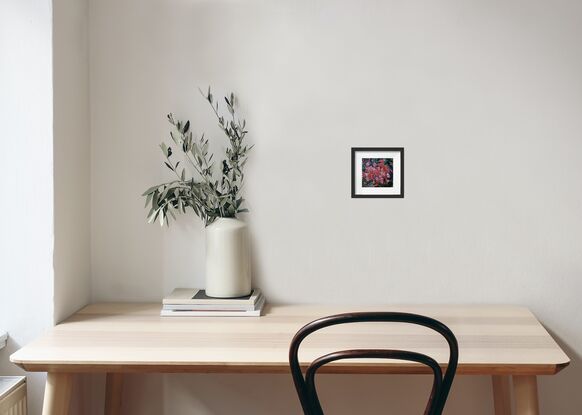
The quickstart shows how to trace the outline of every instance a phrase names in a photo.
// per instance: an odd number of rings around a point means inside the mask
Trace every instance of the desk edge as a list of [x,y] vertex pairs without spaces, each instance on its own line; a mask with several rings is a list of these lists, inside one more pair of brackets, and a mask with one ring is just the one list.
[[[13,363],[28,372],[96,373],[273,373],[289,373],[289,365],[259,363],[255,364],[210,363],[206,364],[177,364],[109,363],[54,363],[42,362],[34,363],[14,361]],[[522,364],[491,365],[481,364],[459,364],[457,371],[457,375],[555,375],[569,365],[570,361],[557,364],[538,364],[534,365]],[[423,366],[416,365],[386,366],[381,365],[353,364],[346,365],[329,365],[321,369],[320,373],[355,374],[425,374],[432,373]]]

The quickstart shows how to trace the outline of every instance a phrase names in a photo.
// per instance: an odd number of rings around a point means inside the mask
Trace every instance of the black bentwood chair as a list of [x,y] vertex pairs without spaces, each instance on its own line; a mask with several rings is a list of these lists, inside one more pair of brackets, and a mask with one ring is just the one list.
[[[458,345],[455,336],[447,326],[437,320],[421,315],[397,312],[354,312],[329,316],[310,322],[298,331],[291,342],[289,356],[291,372],[298,395],[305,415],[323,415],[323,413],[315,387],[315,375],[318,369],[329,363],[345,359],[364,358],[379,358],[405,360],[427,365],[432,371],[434,378],[431,393],[424,414],[429,415],[438,415],[442,414],[456,371],[458,360]],[[304,378],[298,359],[298,351],[301,343],[308,335],[322,328],[342,324],[359,322],[393,322],[414,324],[424,326],[437,332],[445,338],[449,346],[449,360],[444,376],[438,363],[432,358],[426,355],[409,351],[384,349],[368,349],[344,350],[330,353],[316,359],[308,366]]]

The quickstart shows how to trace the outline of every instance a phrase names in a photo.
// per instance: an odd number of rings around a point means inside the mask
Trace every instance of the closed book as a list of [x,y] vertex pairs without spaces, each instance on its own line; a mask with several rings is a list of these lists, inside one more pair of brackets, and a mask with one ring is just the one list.
[[263,296],[259,302],[256,310],[239,311],[229,310],[218,311],[214,310],[198,310],[194,311],[190,310],[172,310],[162,309],[160,315],[163,317],[260,317],[265,301]]
[[264,296],[260,295],[257,302],[253,304],[245,304],[241,305],[237,304],[163,304],[162,310],[185,311],[252,311],[258,309],[260,301]]
[[243,297],[229,298],[216,298],[207,296],[205,290],[189,288],[177,288],[169,295],[163,299],[163,305],[234,305],[254,305],[261,295],[260,289],[253,289],[249,295]]

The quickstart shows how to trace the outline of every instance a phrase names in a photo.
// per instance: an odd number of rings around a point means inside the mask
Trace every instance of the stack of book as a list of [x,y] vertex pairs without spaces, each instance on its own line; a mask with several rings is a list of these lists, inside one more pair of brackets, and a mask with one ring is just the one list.
[[163,299],[163,306],[161,312],[161,317],[213,317],[217,316],[234,317],[259,317],[265,303],[265,298],[259,289],[253,289],[248,296],[235,298],[216,298],[207,296],[205,290],[188,288],[177,288],[167,297]]

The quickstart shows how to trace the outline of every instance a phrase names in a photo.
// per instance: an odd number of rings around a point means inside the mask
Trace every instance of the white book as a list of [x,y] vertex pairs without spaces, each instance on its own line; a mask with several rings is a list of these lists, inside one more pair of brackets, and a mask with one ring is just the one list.
[[219,305],[254,305],[261,295],[261,291],[256,288],[252,290],[251,294],[243,297],[233,298],[216,298],[207,296],[204,290],[192,288],[177,288],[169,295],[163,299],[163,304],[166,305]]
[[261,314],[265,300],[262,296],[256,310],[240,311],[226,310],[228,311],[210,311],[212,310],[194,311],[168,310],[162,309],[160,315],[163,317],[259,317]]
[[238,305],[236,304],[163,304],[162,308],[163,310],[184,311],[251,311],[255,310],[259,308],[259,302],[263,297],[261,294],[258,299],[257,303],[253,304]]

